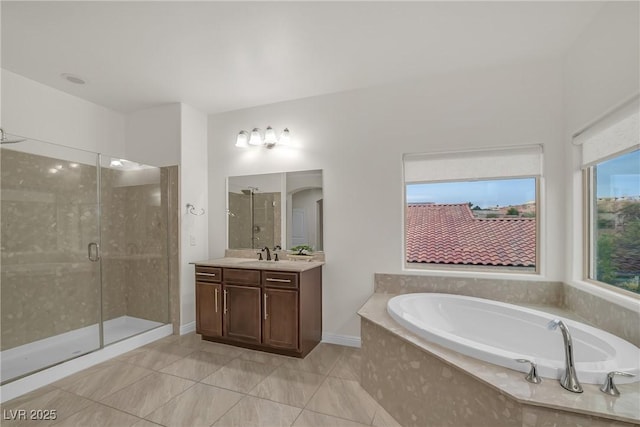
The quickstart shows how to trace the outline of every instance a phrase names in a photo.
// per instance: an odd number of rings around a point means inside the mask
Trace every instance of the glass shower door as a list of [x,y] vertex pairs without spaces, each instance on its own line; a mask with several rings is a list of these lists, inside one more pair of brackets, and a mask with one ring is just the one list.
[[99,249],[98,181],[97,154],[32,140],[26,140],[13,144],[3,144],[0,149],[1,249],[0,265],[1,275],[1,382],[5,383],[42,369],[100,348],[100,313],[101,299]]
[[167,169],[145,165],[123,159],[101,156],[100,162],[102,269],[102,314],[105,346],[163,325],[169,322],[168,223],[167,178]]

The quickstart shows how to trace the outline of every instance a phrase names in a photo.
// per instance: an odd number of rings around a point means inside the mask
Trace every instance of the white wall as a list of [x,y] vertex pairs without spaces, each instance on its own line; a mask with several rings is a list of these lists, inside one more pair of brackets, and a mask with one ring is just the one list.
[[125,119],[123,114],[68,94],[26,78],[12,72],[2,69],[1,117],[0,122],[5,132],[75,148],[121,157],[125,157]]
[[[571,145],[571,136],[621,103],[640,92],[640,4],[636,2],[617,2],[605,4],[593,21],[585,29],[567,53],[564,64],[564,90],[566,123],[564,147],[566,152],[567,162],[565,177],[568,192],[566,202],[566,220],[569,225],[565,230],[566,242],[572,242],[568,245],[564,280],[568,283],[578,283],[582,277],[582,203],[580,161],[580,149]],[[620,302],[629,303],[616,295],[585,283],[579,283],[580,288]]]
[[301,244],[309,245],[316,250],[318,250],[318,240],[317,238],[318,224],[317,216],[318,206],[317,202],[323,198],[323,194],[322,189],[317,188],[315,189],[308,189],[297,192],[291,195],[291,210],[287,210],[287,232],[286,234],[287,248],[293,247],[292,238],[292,233],[289,233],[290,229],[292,232],[292,209],[300,209],[304,214],[304,227],[305,233],[304,240]]
[[[208,259],[208,237],[207,146],[207,116],[186,104],[172,103],[130,113],[127,117],[127,158],[156,166],[180,165],[179,173],[180,245],[180,324],[182,333],[189,332],[195,328],[195,296],[194,269],[190,262]],[[198,212],[203,207],[207,212],[200,217],[187,213],[186,203],[193,204]]]
[[180,164],[181,116],[181,103],[171,103],[129,113],[126,117],[126,159],[148,164],[154,166],[168,166]]
[[[194,268],[190,262],[208,259],[208,219],[209,211],[207,185],[208,181],[207,160],[207,119],[206,115],[189,106],[181,104],[180,184],[181,234],[180,238],[181,288],[180,296],[181,302],[181,324],[184,332],[195,327],[195,292]],[[206,212],[203,216],[195,216],[187,213],[186,206],[187,202],[195,205],[196,209],[204,208]],[[219,210],[224,211],[224,203]]]
[[[216,115],[209,117],[209,254],[212,258],[224,255],[225,211],[225,176],[323,168],[324,200],[324,240],[327,263],[324,268],[324,333],[359,337],[359,319],[355,313],[373,291],[374,272],[402,273],[403,215],[402,153],[540,143],[544,144],[546,177],[542,258],[544,278],[558,280],[563,278],[564,256],[563,228],[564,204],[562,93],[561,60],[551,60],[427,77],[388,86],[315,97]],[[290,128],[295,148],[256,149],[246,150],[233,147],[238,130],[268,125],[275,129]]]

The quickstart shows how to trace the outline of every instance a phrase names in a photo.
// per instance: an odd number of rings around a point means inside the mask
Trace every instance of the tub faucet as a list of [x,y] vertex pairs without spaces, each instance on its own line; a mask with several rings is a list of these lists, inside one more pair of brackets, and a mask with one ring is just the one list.
[[562,387],[574,393],[582,393],[583,391],[582,387],[577,377],[574,363],[572,338],[566,325],[562,320],[556,319],[552,319],[547,325],[548,330],[554,330],[559,327],[561,331],[564,340],[565,360],[565,372],[560,381]]

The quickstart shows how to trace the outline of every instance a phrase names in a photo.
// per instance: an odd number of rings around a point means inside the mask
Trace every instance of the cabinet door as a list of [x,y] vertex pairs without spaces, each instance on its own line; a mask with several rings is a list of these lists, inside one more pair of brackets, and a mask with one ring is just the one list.
[[265,288],[263,294],[263,306],[264,344],[274,347],[299,350],[298,329],[298,290],[292,290]]
[[230,339],[251,343],[261,343],[261,291],[259,287],[240,286],[228,284],[224,284],[223,290],[224,294],[224,336]]
[[213,283],[196,282],[196,333],[206,336],[215,337],[222,335],[222,298],[221,285]]

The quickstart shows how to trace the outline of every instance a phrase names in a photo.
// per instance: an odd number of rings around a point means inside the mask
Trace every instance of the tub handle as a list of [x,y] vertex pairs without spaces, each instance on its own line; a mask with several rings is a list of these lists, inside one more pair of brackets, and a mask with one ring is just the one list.
[[537,370],[537,364],[533,361],[525,359],[515,359],[516,362],[523,363],[529,363],[530,365],[530,369],[529,373],[525,376],[525,380],[529,382],[534,384],[538,384],[542,382],[542,378],[538,375]]
[[604,383],[599,389],[604,393],[613,396],[619,396],[620,393],[615,384],[613,379],[615,375],[623,376],[628,377],[632,377],[636,375],[630,373],[618,371],[613,371],[608,373]]

